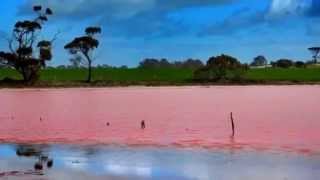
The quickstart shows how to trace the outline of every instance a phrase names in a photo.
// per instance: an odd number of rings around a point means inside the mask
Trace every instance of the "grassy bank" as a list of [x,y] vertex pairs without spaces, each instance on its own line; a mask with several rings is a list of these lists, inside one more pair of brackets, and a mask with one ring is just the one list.
[[[136,68],[128,69],[101,69],[103,68],[93,70],[93,82],[89,85],[82,80],[85,80],[87,75],[87,69],[46,69],[41,72],[40,81],[36,86],[52,87],[89,86],[116,86],[139,85],[186,85],[199,84],[199,83],[192,81],[193,77],[193,70],[189,69],[176,69],[172,68],[164,69],[140,69]],[[245,79],[241,84],[301,84],[306,83],[311,84],[313,83],[320,84],[320,68],[292,68],[288,69],[272,68],[266,69],[250,69],[245,75]],[[6,78],[21,80],[21,76],[16,71],[8,69],[0,69],[0,86],[4,87],[13,85],[2,80]],[[20,84],[16,82],[15,86],[20,86]]]
[[268,68],[266,69],[252,69],[248,71],[245,75],[247,79],[255,81],[255,80],[262,81],[267,81],[277,82],[281,81],[300,82],[320,82],[320,68],[291,68],[287,69],[279,68]]

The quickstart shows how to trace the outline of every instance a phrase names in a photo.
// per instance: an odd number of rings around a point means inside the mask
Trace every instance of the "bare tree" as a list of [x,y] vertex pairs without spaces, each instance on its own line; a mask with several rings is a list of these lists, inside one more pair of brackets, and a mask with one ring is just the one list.
[[72,41],[67,44],[66,44],[64,48],[70,52],[70,54],[77,56],[80,56],[82,61],[85,61],[88,67],[88,75],[87,82],[91,82],[92,78],[92,63],[94,59],[93,55],[93,51],[99,46],[99,42],[94,35],[102,33],[101,32],[101,28],[99,27],[87,27],[85,31],[86,35],[85,36],[77,37]]
[[[42,29],[44,23],[48,21],[48,16],[53,14],[52,10],[48,8],[44,9],[40,6],[34,6],[33,10],[37,15],[34,20],[28,20],[20,21],[16,22],[12,32],[12,37],[7,39],[10,52],[0,52],[0,64],[16,69],[22,75],[25,82],[35,82],[38,78],[40,69],[45,66],[45,61],[51,60],[52,56],[51,51],[51,47],[52,41],[42,40],[37,43],[38,36]],[[35,51],[37,49],[39,50],[39,54],[35,56]]]

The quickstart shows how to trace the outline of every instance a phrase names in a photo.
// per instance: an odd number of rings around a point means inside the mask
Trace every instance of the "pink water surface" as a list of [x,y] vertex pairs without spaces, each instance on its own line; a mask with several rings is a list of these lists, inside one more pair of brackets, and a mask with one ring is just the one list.
[[[167,87],[147,88],[141,87],[119,88],[84,89],[62,89],[20,90],[4,89],[0,91],[0,141],[22,143],[26,142],[47,143],[60,142],[73,143],[77,142],[92,143],[142,145],[176,146],[216,148],[224,147],[241,148],[255,148],[259,149],[278,148],[303,153],[320,152],[320,86],[218,86],[216,87]],[[236,138],[230,138],[231,128],[229,116],[229,112],[233,112],[236,126]],[[147,127],[144,131],[140,129],[140,121],[145,119]],[[109,122],[110,126],[105,125]]]

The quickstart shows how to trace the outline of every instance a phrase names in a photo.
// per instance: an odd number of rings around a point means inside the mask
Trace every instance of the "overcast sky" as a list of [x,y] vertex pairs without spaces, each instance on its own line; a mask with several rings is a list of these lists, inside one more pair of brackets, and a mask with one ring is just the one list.
[[[250,62],[256,55],[265,55],[268,60],[276,60],[280,58],[290,58],[296,60],[308,60],[312,57],[306,49],[311,46],[320,46],[320,0],[2,0],[0,8],[0,37],[8,36],[16,20],[29,19],[33,17],[32,6],[38,4],[52,9],[54,14],[45,26],[45,30],[39,38],[51,38],[58,31],[62,31],[54,46],[54,58],[50,65],[68,64],[69,55],[62,47],[74,37],[82,35],[85,27],[93,25],[102,27],[103,33],[100,37],[101,45],[97,53],[98,57],[95,64],[102,64],[135,66],[144,58],[150,57],[159,58],[167,58],[171,60],[183,60],[187,58],[198,58],[205,61],[210,57],[225,53],[236,57],[243,62]],[[7,46],[5,41],[0,39],[0,49],[5,50]]]

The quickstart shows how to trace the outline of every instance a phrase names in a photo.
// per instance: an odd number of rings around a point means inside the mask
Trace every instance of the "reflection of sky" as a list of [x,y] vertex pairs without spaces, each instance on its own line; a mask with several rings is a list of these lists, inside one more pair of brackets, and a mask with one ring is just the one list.
[[61,161],[63,165],[64,166],[75,170],[82,171],[86,171],[84,170],[88,169],[89,165],[86,158],[84,157],[63,157],[61,160]]
[[125,166],[114,163],[112,164],[106,164],[104,167],[105,171],[115,175],[137,175],[143,177],[151,177],[152,173],[152,169],[151,167],[147,167],[131,166]]
[[[109,147],[96,148],[92,152],[92,146],[90,151],[85,148],[55,146],[51,148],[50,157],[54,159],[54,165],[53,172],[63,172],[70,177],[84,173],[93,177],[139,177],[139,179],[166,179],[187,180],[192,179],[209,180],[213,179],[226,180],[232,179],[236,180],[240,180],[244,179],[248,180],[253,179],[265,180],[269,179],[280,180],[286,179],[295,180],[311,180],[320,179],[320,156],[314,156],[310,157],[301,155],[260,152],[236,152],[230,153],[226,151],[190,150],[161,149],[151,148],[131,148]],[[2,168],[7,169],[23,166],[28,163],[26,158],[15,158],[15,149],[7,145],[0,145],[0,173]],[[34,164],[31,164],[25,169],[29,169]]]
[[12,157],[16,156],[16,154],[13,147],[8,145],[1,145],[0,152],[0,159],[2,155],[2,157]]

